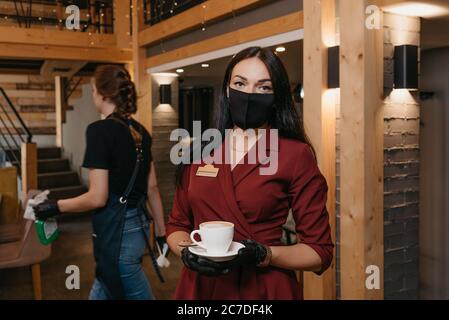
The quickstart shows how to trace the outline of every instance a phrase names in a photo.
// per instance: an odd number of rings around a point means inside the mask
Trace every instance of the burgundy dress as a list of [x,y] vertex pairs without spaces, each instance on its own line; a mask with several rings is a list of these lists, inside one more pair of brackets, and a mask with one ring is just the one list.
[[[328,268],[333,258],[333,246],[326,207],[327,185],[317,166],[316,161],[308,145],[295,140],[280,137],[277,147],[270,146],[269,138],[266,145],[267,153],[278,152],[278,171],[273,175],[261,175],[257,169],[263,166],[269,166],[261,159],[257,159],[256,164],[247,164],[248,153],[243,160],[245,164],[239,164],[231,171],[230,164],[213,164],[219,171],[217,177],[196,176],[197,168],[205,164],[193,164],[186,166],[183,175],[182,184],[177,188],[172,211],[167,225],[167,235],[177,231],[184,231],[188,233],[199,228],[199,224],[203,222],[221,220],[232,222],[235,226],[234,242],[246,239],[252,239],[265,245],[274,246],[281,246],[282,229],[291,208],[300,241],[314,249],[322,259],[322,272]],[[174,298],[207,300],[212,299],[234,300],[247,299],[257,300],[262,299],[303,299],[302,290],[293,271],[270,266],[266,268],[246,267],[239,268],[226,275],[214,277],[203,276],[185,267],[182,270]]]

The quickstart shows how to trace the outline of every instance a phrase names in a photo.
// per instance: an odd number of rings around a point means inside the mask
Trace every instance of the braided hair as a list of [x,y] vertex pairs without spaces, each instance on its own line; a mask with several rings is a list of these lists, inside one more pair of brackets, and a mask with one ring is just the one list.
[[[135,85],[132,81],[129,72],[121,66],[117,65],[102,65],[97,67],[94,74],[95,86],[99,94],[101,95],[110,102],[115,105],[114,115],[120,118],[130,119],[131,115],[137,113],[137,95]],[[136,143],[142,142],[142,135],[131,125],[129,125],[131,133]]]
[[116,65],[100,65],[96,70],[94,74],[95,82],[95,86],[97,90],[103,97],[116,106],[115,113],[121,117],[128,118],[137,112],[137,95],[135,86],[128,71],[123,67]]

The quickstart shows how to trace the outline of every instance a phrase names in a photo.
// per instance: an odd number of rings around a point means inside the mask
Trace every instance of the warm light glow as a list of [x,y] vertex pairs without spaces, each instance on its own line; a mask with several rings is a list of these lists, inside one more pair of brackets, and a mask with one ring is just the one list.
[[205,63],[200,65],[202,66],[201,67],[205,68],[209,68],[211,66],[209,64]]
[[338,104],[340,100],[340,88],[336,88],[332,89],[327,89],[323,94],[323,100],[322,100],[324,105],[331,105]]
[[332,47],[339,45],[339,43],[337,42],[335,34],[331,33],[327,33],[323,35],[323,42],[327,48]]
[[443,16],[449,14],[449,8],[422,2],[406,2],[392,5],[384,7],[384,11],[400,15],[428,18]]
[[282,46],[278,47],[274,50],[277,50],[275,51],[279,53],[287,51],[286,50],[286,48]]
[[176,72],[179,73],[183,73],[184,71],[184,69],[177,69]]
[[173,107],[169,104],[159,104],[155,109],[156,112],[174,112],[174,111]]
[[388,103],[407,104],[415,104],[416,102],[415,98],[412,95],[408,89],[394,89],[386,99],[387,104]]
[[179,77],[180,76],[176,73],[154,73],[152,74],[151,74],[158,85],[167,85],[172,84],[177,77]]
[[175,73],[163,72],[159,73],[155,73],[151,74],[154,76],[165,77],[177,77],[179,76]]

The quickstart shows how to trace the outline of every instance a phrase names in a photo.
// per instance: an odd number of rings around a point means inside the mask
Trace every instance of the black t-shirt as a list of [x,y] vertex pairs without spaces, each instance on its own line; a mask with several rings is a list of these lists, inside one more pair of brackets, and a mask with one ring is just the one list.
[[[109,191],[119,196],[122,196],[131,178],[136,162],[137,153],[136,153],[134,140],[131,135],[129,128],[115,119],[107,118],[107,119],[96,121],[88,126],[86,134],[86,150],[82,167],[93,169],[105,169],[109,170]],[[142,140],[142,145],[144,160],[140,165],[139,171],[132,191],[128,200],[128,207],[135,207],[141,196],[147,192],[148,178],[150,164],[152,160],[151,147],[152,140],[150,135],[146,129],[136,121],[132,119],[131,124],[138,132],[140,127],[143,133]]]

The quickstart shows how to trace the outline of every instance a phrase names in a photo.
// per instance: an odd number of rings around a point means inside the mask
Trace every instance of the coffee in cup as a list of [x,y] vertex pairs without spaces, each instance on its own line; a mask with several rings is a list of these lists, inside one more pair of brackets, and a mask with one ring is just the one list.
[[[208,254],[215,255],[226,254],[228,251],[232,243],[234,235],[234,224],[224,221],[211,221],[209,222],[201,223],[198,230],[193,231],[190,235],[190,237],[193,243],[205,249]],[[197,233],[201,238],[201,243],[196,241],[194,237]]]

